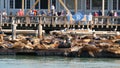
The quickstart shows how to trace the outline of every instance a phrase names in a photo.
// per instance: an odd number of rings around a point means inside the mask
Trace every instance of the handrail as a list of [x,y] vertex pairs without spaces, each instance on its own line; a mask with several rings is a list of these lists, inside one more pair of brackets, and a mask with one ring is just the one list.
[[[37,23],[41,22],[45,24],[45,23],[54,24],[59,23],[59,24],[63,23],[61,24],[66,24],[70,22],[68,21],[67,20],[67,16],[41,16],[39,15],[35,16],[31,16],[27,15],[23,16],[9,15],[4,17],[7,17],[5,18],[0,19],[2,23],[6,22],[7,23],[13,22],[11,21],[14,20],[19,23]],[[93,18],[92,22],[90,22],[89,23],[91,26],[91,23],[94,24],[120,24],[119,21],[120,23],[120,16],[114,17],[116,16],[93,16]],[[79,21],[80,24],[87,24],[88,23],[87,19],[83,21]],[[76,23],[76,21],[73,21],[73,23]]]

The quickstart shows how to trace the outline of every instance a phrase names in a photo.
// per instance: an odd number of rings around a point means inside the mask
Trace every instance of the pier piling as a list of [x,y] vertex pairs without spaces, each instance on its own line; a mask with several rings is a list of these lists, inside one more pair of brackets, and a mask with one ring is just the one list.
[[38,38],[42,39],[42,34],[43,30],[42,32],[43,29],[41,24],[39,22],[38,29]]
[[12,40],[15,40],[16,38],[16,29],[17,23],[16,25],[14,20],[13,19],[12,26]]

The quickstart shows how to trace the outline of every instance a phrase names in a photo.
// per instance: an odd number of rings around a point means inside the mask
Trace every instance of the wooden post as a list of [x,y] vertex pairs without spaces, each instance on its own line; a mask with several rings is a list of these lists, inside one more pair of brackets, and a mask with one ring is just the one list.
[[50,4],[51,0],[48,0],[48,12],[50,12]]
[[24,2],[25,4],[24,0],[22,0],[22,9],[24,12]]
[[70,23],[74,22],[73,21],[72,18],[73,20],[72,15],[70,11],[63,2],[62,0],[59,0],[60,4],[64,7],[66,11],[70,16]]
[[38,28],[38,38],[42,39],[42,32],[43,32],[42,28],[42,24],[39,23]]
[[32,9],[37,5],[40,0],[37,0],[30,9],[27,13],[27,16],[30,11]]
[[102,0],[102,16],[104,16],[105,4],[105,0]]
[[77,12],[77,11],[78,5],[77,7],[78,3],[77,4],[78,0],[74,0],[74,5],[75,9],[74,10],[76,14]]
[[38,26],[38,38],[42,39],[43,34],[42,33],[43,31],[42,22],[41,18],[40,18]]
[[[102,16],[104,16],[105,5],[105,1],[103,0],[102,1]],[[102,17],[102,23],[103,25],[103,21],[104,21]]]
[[64,7],[66,11],[70,11],[69,10],[65,5],[62,0],[59,0],[60,4]]
[[13,19],[12,26],[12,40],[15,40],[16,38],[16,29],[17,23],[16,25],[14,20]]

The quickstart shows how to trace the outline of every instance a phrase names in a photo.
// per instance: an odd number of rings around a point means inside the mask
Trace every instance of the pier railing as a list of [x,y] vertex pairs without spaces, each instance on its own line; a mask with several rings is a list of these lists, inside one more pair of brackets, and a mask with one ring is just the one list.
[[59,24],[57,23],[62,24],[63,24],[67,22],[66,16],[5,16],[7,17],[2,17],[2,19],[0,19],[1,21],[0,22],[3,23],[11,23],[14,19],[15,21],[15,23],[36,23],[49,24],[56,24],[54,23]]
[[108,25],[113,24],[120,24],[120,17],[119,16],[117,17],[103,16],[93,17],[92,21],[87,21],[87,18],[84,19],[80,21],[76,21],[72,20],[72,23],[69,21],[68,21],[66,16],[7,16],[3,17],[0,17],[0,21],[2,24],[5,23],[12,23],[13,20],[15,20],[15,23],[29,23],[27,24],[32,23],[36,23],[49,24],[74,24],[85,25],[89,25],[87,24],[91,25],[95,24],[93,25],[101,24],[99,25],[106,24],[110,24]]
[[93,24],[120,24],[120,17],[119,16],[117,17],[111,16],[113,17],[109,16],[100,16],[96,17],[93,17]]

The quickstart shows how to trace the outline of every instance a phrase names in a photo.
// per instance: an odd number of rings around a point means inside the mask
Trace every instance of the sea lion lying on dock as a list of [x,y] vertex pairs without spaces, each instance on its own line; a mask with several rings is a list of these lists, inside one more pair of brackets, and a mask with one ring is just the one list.
[[120,48],[108,48],[107,51],[112,53],[115,54],[120,55]]
[[85,52],[88,53],[91,57],[95,57],[96,54],[102,51],[102,49],[95,47],[97,46],[88,45],[87,46],[83,46],[78,52],[78,56],[79,56],[83,55],[81,54]]
[[20,41],[19,42],[15,42],[11,48],[9,49],[33,49],[33,48],[32,44],[28,41],[24,43]]
[[46,49],[53,49],[58,48],[59,44],[59,41],[54,41],[54,43],[52,44],[48,44],[50,45],[42,44],[44,45]]

